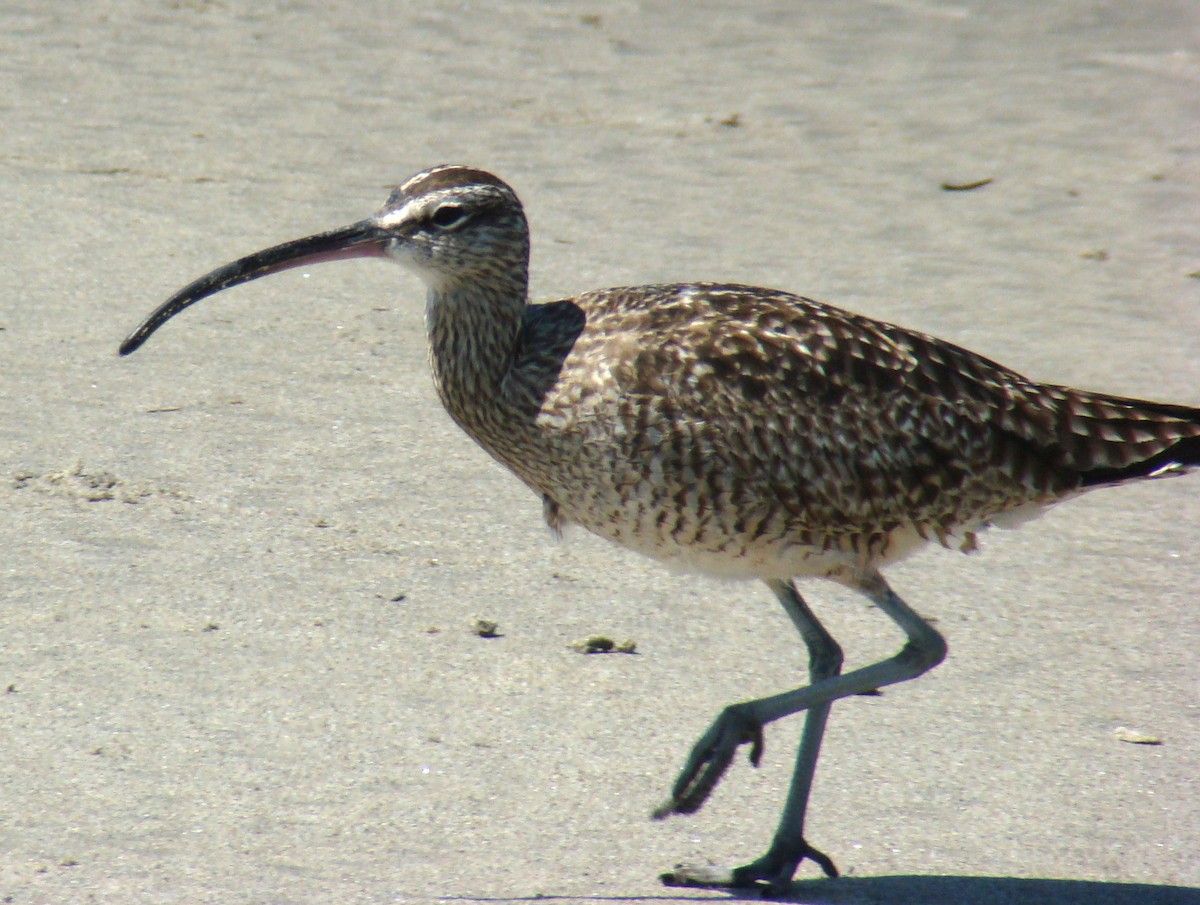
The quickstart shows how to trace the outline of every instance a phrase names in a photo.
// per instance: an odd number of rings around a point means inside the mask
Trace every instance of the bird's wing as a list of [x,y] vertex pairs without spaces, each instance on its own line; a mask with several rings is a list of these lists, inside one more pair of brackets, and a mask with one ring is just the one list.
[[576,384],[591,387],[595,417],[635,419],[625,429],[636,433],[637,419],[658,418],[659,429],[643,431],[646,456],[665,441],[680,437],[746,480],[769,483],[771,493],[800,507],[833,508],[840,516],[871,509],[879,522],[930,520],[937,522],[977,521],[991,512],[1068,493],[1079,482],[1059,442],[1054,400],[1021,375],[948,343],[796,296],[740,286],[699,284],[611,290],[578,299],[588,319],[565,364],[561,392],[586,413],[588,399],[579,399]]

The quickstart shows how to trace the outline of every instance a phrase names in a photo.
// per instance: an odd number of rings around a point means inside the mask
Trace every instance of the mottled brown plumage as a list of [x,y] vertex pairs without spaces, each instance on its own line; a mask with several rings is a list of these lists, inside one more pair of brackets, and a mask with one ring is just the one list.
[[[969,551],[988,524],[1015,524],[1062,500],[1098,486],[1182,472],[1200,463],[1200,410],[1042,385],[950,343],[779,291],[707,282],[614,288],[538,305],[527,304],[529,235],[521,204],[506,183],[483,171],[445,165],[418,174],[396,190],[378,215],[349,227],[268,249],[213,271],[167,300],[121,347],[127,355],[175,313],[213,292],[286,268],[346,257],[384,256],[411,266],[428,285],[426,317],[435,385],[446,410],[464,430],[543,499],[546,519],[556,531],[573,524],[662,561],[705,573],[764,580],[786,608],[810,652],[810,686],[726,708],[697,744],[659,817],[699,809],[743,742],[757,763],[763,725],[793,712],[808,711],[792,785],[772,847],[761,859],[729,872],[678,869],[663,878],[674,885],[786,887],[804,857],[836,876],[832,861],[803,839],[803,820],[825,722],[833,700],[914,677],[943,659],[945,641],[888,587],[879,570],[928,540]],[[805,576],[827,577],[866,593],[906,634],[907,644],[893,657],[843,675],[841,651],[794,589],[792,579]]]

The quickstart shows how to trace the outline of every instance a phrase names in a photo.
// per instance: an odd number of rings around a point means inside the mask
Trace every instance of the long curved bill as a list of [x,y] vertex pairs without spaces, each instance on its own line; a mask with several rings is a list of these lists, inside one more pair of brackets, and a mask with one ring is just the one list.
[[353,258],[386,256],[389,234],[372,219],[367,219],[341,228],[281,244],[252,254],[218,268],[181,289],[155,310],[124,340],[119,349],[120,355],[125,356],[135,351],[160,327],[172,317],[200,300],[231,287],[284,270],[330,261]]

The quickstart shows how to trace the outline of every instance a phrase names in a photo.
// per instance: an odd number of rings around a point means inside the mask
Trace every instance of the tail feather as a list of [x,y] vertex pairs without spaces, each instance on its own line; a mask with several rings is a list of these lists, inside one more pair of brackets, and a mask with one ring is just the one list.
[[1060,440],[1079,472],[1082,487],[1088,488],[1134,480],[1180,474],[1200,466],[1200,408],[1062,389]]
[[1200,466],[1200,437],[1189,437],[1179,441],[1162,452],[1148,458],[1123,467],[1099,467],[1083,473],[1082,487],[1094,487],[1142,478],[1155,478],[1181,474]]

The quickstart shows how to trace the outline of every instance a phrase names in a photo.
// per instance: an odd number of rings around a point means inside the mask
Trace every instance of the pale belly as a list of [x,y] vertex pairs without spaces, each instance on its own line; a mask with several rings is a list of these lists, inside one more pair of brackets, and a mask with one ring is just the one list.
[[[1024,500],[980,482],[962,487],[955,500],[928,500],[920,505],[908,503],[902,487],[889,494],[863,492],[847,478],[840,483],[803,462],[770,459],[757,466],[728,452],[733,442],[719,444],[664,445],[659,453],[629,446],[627,432],[616,422],[605,435],[565,443],[566,432],[555,435],[555,442],[529,442],[523,450],[489,450],[544,498],[546,522],[558,533],[572,524],[679,571],[736,579],[779,579],[820,577],[856,583],[859,578],[902,559],[929,542],[970,553],[976,547],[976,533],[992,523],[1020,522],[1042,511],[1047,501]],[[606,439],[610,434],[622,440],[618,444]]]
[[850,580],[903,558],[930,541],[913,528],[896,530],[874,546],[856,543],[849,534],[840,542],[812,544],[787,532],[768,532],[756,537],[750,532],[735,532],[711,519],[706,523],[668,524],[656,516],[636,511],[617,517],[616,513],[571,512],[547,503],[546,520],[556,535],[573,525],[663,564],[673,571],[731,579],[781,579],[815,577]]

